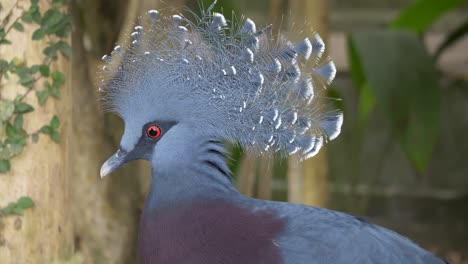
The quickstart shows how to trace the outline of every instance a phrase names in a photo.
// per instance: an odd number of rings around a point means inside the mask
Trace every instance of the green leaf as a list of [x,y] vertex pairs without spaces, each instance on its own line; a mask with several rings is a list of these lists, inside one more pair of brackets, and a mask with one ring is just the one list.
[[9,40],[5,39],[1,39],[0,41],[0,45],[10,45],[12,42]]
[[31,136],[31,138],[33,142],[33,143],[37,143],[39,139],[39,134],[37,133],[33,133]]
[[49,66],[44,64],[39,66],[39,70],[42,76],[47,77],[49,76],[50,70]]
[[35,205],[34,204],[33,200],[29,197],[28,197],[22,196],[24,197],[19,198],[17,202],[17,207],[20,207],[24,209],[31,208]]
[[40,65],[34,65],[29,68],[29,72],[30,74],[34,74],[38,72],[40,67]]
[[7,123],[6,126],[6,133],[8,138],[15,138],[16,133],[16,129],[9,123]]
[[52,72],[51,76],[53,80],[53,87],[59,87],[64,84],[65,80],[65,77],[62,72],[57,71],[53,73]]
[[0,173],[4,173],[8,172],[11,168],[11,166],[10,161],[6,159],[2,159],[1,161],[0,159]]
[[398,17],[391,23],[390,27],[397,29],[408,29],[418,33],[422,33],[426,31],[438,18],[450,10],[459,6],[465,2],[465,0],[418,0],[402,11]]
[[58,132],[55,130],[54,129],[50,135],[52,140],[57,143],[60,143],[60,136],[59,132]]
[[21,128],[15,128],[11,123],[7,122],[5,128],[8,140],[7,141],[11,143],[19,144],[23,144],[24,140],[28,135],[26,131]]
[[374,109],[376,104],[376,100],[374,92],[370,86],[367,82],[361,87],[361,91],[359,94],[359,114],[358,112],[359,121],[362,130],[363,132],[366,125],[370,115]]
[[55,115],[54,115],[50,123],[50,127],[54,128],[52,129],[57,129],[60,125],[60,123],[59,118]]
[[26,11],[24,11],[21,17],[21,18],[23,22],[28,23],[28,24],[33,22],[33,19],[30,12]]
[[47,31],[52,27],[57,24],[61,22],[63,14],[57,9],[51,9],[47,10],[42,19],[41,23],[41,27],[45,29]]
[[13,125],[15,129],[22,129],[23,125],[23,114],[20,114],[16,115],[16,116],[14,120]]
[[350,67],[351,75],[354,85],[358,88],[359,96],[358,112],[359,122],[361,132],[362,134],[366,125],[370,114],[374,108],[375,104],[375,96],[369,84],[366,79],[365,74],[362,67],[362,63],[350,36],[348,36],[348,59],[350,63]]
[[0,28],[0,38],[2,38],[6,36],[6,32],[4,28]]
[[4,147],[0,148],[0,159],[2,159],[3,161],[3,159],[7,160],[11,158],[12,154],[9,147],[6,144]]
[[456,43],[468,34],[468,20],[461,25],[453,31],[449,33],[445,40],[444,41],[438,48],[435,54],[435,57],[438,58],[446,49],[450,47]]
[[377,31],[375,32],[363,32],[353,34],[351,39],[361,63],[364,76],[375,98],[375,106],[380,108],[387,116],[394,134],[398,139],[407,156],[415,168],[420,172],[424,170],[432,155],[433,148],[438,137],[440,116],[440,92],[435,63],[426,51],[417,34],[406,31]]
[[2,208],[1,212],[2,210],[2,213],[7,214],[12,214],[15,207],[16,207],[16,203],[11,203],[13,202],[9,203],[7,207],[3,208]]
[[18,102],[20,103],[15,104],[15,111],[18,113],[27,113],[35,110],[34,109],[31,105],[30,105],[26,103],[22,102]]
[[26,142],[19,142],[17,143],[12,143],[10,147],[11,156],[15,156],[19,154],[23,151],[25,144],[21,144]]
[[52,58],[57,56],[57,52],[58,48],[56,45],[51,45],[47,47],[43,50],[43,54],[47,56],[47,57],[51,57]]
[[8,70],[9,66],[9,65],[8,61],[1,59],[0,60],[0,73],[5,72]]
[[0,101],[0,122],[6,121],[7,120],[12,116],[14,112],[15,106],[13,102],[13,101],[8,100],[5,99],[1,100]]
[[37,30],[33,32],[32,39],[35,40],[39,40],[43,38],[44,38],[44,37],[46,33],[46,31],[42,28],[41,28],[37,29]]
[[31,5],[30,9],[29,10],[30,13],[33,21],[38,24],[40,25],[42,19],[41,14],[37,5]]
[[28,88],[32,88],[36,80],[30,75],[19,75],[20,79],[19,83],[23,86]]
[[45,125],[41,127],[40,132],[44,134],[48,134],[50,135],[52,133],[53,129],[48,125]]
[[24,211],[24,209],[20,207],[16,207],[13,209],[13,213],[19,215],[23,215]]
[[44,105],[47,100],[47,99],[49,95],[49,91],[46,89],[42,90],[44,91],[38,91],[37,90],[36,95],[38,99],[38,101],[41,106]]
[[24,30],[24,29],[23,25],[19,22],[14,22],[16,23],[13,23],[12,27],[18,31],[23,32]]
[[60,90],[56,87],[51,87],[50,92],[51,95],[56,98],[60,98]]
[[70,58],[72,53],[72,50],[69,44],[63,41],[59,41],[56,45],[56,46],[65,57]]

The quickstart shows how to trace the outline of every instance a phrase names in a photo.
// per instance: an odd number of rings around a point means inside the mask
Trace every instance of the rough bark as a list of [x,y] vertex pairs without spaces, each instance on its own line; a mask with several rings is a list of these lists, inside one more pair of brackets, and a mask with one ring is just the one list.
[[[70,77],[67,60],[60,56],[57,62],[52,63],[51,71],[58,70],[66,74],[66,84],[61,89],[61,98],[57,100],[49,99],[44,106],[39,106],[34,92],[29,93],[25,101],[34,107],[35,111],[24,116],[24,129],[29,133],[35,132],[42,126],[49,123],[54,114],[62,120],[59,130],[61,137],[60,144],[55,143],[47,136],[41,135],[38,143],[33,143],[28,138],[28,144],[20,155],[12,159],[11,171],[0,176],[0,205],[15,201],[22,196],[29,196],[35,201],[35,207],[25,211],[24,216],[15,216],[7,215],[0,218],[1,223],[0,234],[2,242],[0,246],[0,259],[2,263],[16,264],[41,263],[52,263],[57,260],[69,258],[73,250],[72,222],[70,215],[70,136],[71,116]],[[24,61],[29,66],[42,63],[43,56],[42,51],[47,45],[47,40],[31,41],[31,35],[38,27],[34,25],[24,24],[24,32],[12,31],[8,34],[8,39],[12,41],[12,45],[2,45],[0,49],[0,57],[7,60],[14,58]],[[17,93],[25,93],[26,89],[17,83],[18,79],[11,74],[9,80],[3,78],[1,82],[1,98],[13,99]],[[0,13],[0,18],[4,18],[4,11],[10,11],[16,2],[21,6],[28,8],[29,1],[15,1],[5,0],[2,4],[3,9]],[[40,1],[41,10],[48,9],[49,1]],[[21,10],[14,9],[13,16],[10,21],[21,15]],[[42,82],[35,84],[40,87]]]
[[73,72],[73,129],[71,146],[73,155],[72,178],[73,187],[72,192],[75,240],[77,244],[77,250],[83,255],[84,263],[127,263],[136,262],[135,245],[138,220],[139,185],[136,167],[126,168],[103,180],[99,179],[99,171],[102,164],[119,145],[113,142],[112,134],[120,131],[115,126],[111,126],[104,122],[104,115],[99,109],[96,93],[97,89],[89,79],[93,78],[88,74],[89,69],[96,69],[96,65],[88,62],[83,45],[83,41],[79,24],[75,22],[76,26],[73,36],[73,58],[72,62]]
[[[289,162],[288,180],[289,186],[288,197],[291,202],[302,203],[316,206],[325,207],[328,199],[328,179],[327,181],[328,167],[326,150],[324,147],[316,156],[303,162],[302,165],[298,163],[297,157],[292,157]],[[319,33],[325,41],[327,38],[327,16],[328,2],[325,0],[293,0],[289,2],[290,11],[289,20],[289,25],[297,30],[299,26],[304,29],[303,33],[311,35],[315,31]],[[305,20],[308,24],[303,24]]]

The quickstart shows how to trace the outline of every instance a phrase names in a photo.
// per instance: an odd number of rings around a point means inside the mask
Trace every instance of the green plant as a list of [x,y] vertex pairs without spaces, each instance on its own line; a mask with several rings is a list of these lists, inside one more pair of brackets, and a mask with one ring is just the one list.
[[423,42],[422,36],[439,17],[464,3],[466,0],[418,0],[400,13],[387,29],[369,32],[361,32],[353,33],[348,36],[348,48],[352,79],[359,92],[359,123],[361,139],[370,116],[377,108],[383,112],[387,118],[383,121],[388,122],[392,130],[391,135],[398,140],[406,155],[417,172],[422,173],[425,169],[432,156],[434,146],[439,136],[440,124],[441,90],[439,86],[440,73],[437,69],[437,60],[444,51],[468,32],[468,20],[452,32],[433,55],[429,54]]
[[0,209],[1,213],[7,215],[23,215],[24,210],[30,208],[34,207],[34,203],[32,199],[29,197],[22,196],[24,197],[19,198],[16,202],[11,202],[5,207]]
[[[44,105],[50,97],[60,98],[60,89],[65,83],[64,73],[57,71],[51,72],[51,65],[57,60],[59,53],[66,57],[71,57],[71,48],[66,40],[70,34],[71,24],[71,18],[66,9],[67,0],[52,0],[51,8],[42,13],[39,7],[38,0],[32,0],[28,10],[23,10],[22,16],[17,18],[13,21],[9,21],[13,10],[7,16],[6,20],[0,22],[0,45],[12,45],[7,35],[13,30],[24,32],[24,23],[38,25],[31,37],[32,41],[47,39],[48,45],[42,52],[44,56],[42,63],[37,65],[28,65],[25,61],[15,58],[10,61],[0,59],[0,80],[15,75],[19,78],[18,84],[26,88],[25,92],[19,94],[12,100],[0,97],[0,120],[1,130],[6,132],[0,134],[0,173],[8,172],[11,168],[10,160],[21,153],[28,143],[28,137],[33,142],[38,142],[40,134],[48,135],[55,142],[60,142],[60,135],[57,130],[60,123],[58,117],[54,116],[50,122],[31,133],[24,130],[23,123],[24,116],[36,110],[24,100],[29,93],[34,92],[40,106]],[[18,2],[14,8],[20,9]]]

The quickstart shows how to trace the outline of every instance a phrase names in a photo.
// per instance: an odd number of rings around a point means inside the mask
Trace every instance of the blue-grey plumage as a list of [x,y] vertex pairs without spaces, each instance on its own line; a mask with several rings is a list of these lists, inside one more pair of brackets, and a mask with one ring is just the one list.
[[[435,264],[444,262],[406,239],[386,229],[369,224],[350,215],[302,205],[257,200],[243,196],[233,186],[226,161],[227,153],[221,142],[236,141],[249,150],[261,154],[276,151],[288,154],[297,153],[304,159],[314,156],[326,142],[334,139],[339,135],[343,117],[338,111],[325,111],[319,97],[321,90],[331,83],[335,75],[335,68],[330,59],[321,64],[319,60],[325,48],[322,40],[316,35],[295,45],[280,37],[274,46],[268,46],[269,38],[265,36],[267,30],[257,30],[255,23],[248,18],[242,26],[233,25],[231,31],[223,15],[210,12],[210,8],[193,23],[179,14],[167,19],[154,10],[149,11],[143,26],[136,26],[131,45],[116,46],[112,55],[103,57],[106,64],[101,72],[103,99],[107,106],[124,118],[125,128],[119,149],[102,167],[100,176],[104,176],[131,160],[144,159],[151,162],[152,182],[143,213],[139,233],[139,250],[141,262],[146,264],[165,263],[235,264],[240,263],[264,264],[363,263],[390,263]],[[306,72],[308,59],[313,64],[311,72]]]

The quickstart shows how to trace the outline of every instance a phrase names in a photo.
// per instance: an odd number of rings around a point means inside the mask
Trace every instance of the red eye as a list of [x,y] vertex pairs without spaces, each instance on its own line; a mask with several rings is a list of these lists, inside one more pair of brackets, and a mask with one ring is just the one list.
[[155,125],[151,125],[153,126],[149,126],[146,130],[146,133],[148,137],[154,139],[158,138],[161,134],[161,131],[159,127]]

